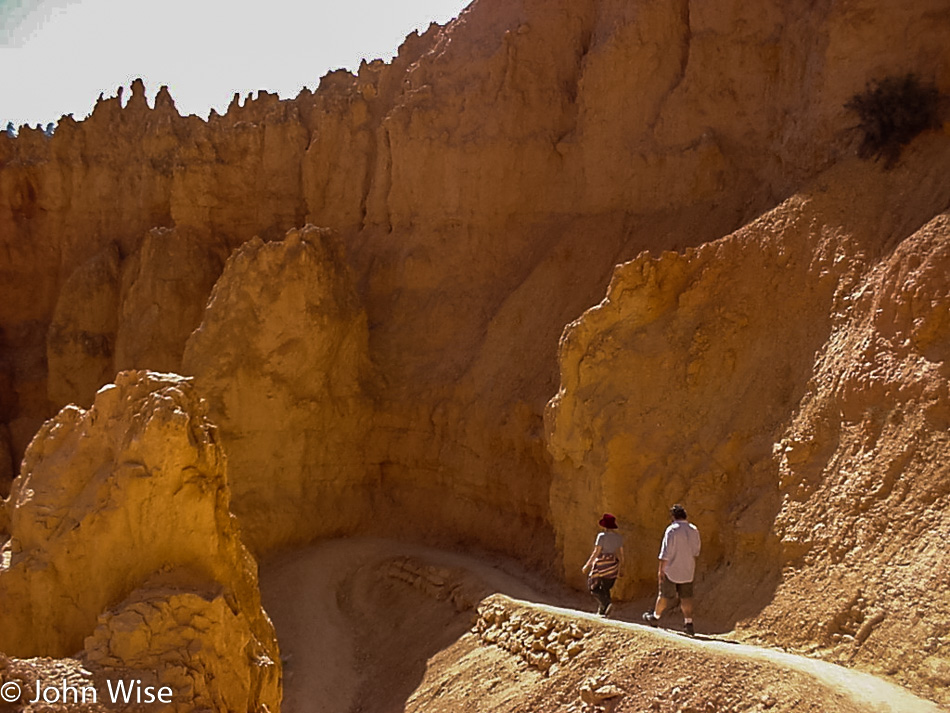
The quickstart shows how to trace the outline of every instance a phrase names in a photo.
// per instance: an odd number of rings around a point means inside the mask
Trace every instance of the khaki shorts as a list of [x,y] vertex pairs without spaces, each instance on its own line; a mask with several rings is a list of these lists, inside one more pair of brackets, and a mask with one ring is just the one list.
[[660,584],[660,596],[666,599],[691,599],[693,596],[693,582],[681,583],[675,583],[671,581],[664,575],[663,580]]

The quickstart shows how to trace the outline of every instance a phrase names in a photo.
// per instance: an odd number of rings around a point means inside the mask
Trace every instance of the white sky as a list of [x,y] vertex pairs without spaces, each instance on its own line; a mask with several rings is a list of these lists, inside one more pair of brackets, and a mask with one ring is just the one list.
[[143,78],[150,103],[161,85],[167,85],[180,113],[206,117],[211,106],[223,113],[236,91],[243,97],[262,88],[286,98],[295,97],[302,87],[315,88],[324,74],[338,68],[356,69],[361,59],[391,59],[407,34],[425,29],[432,20],[442,24],[456,16],[471,0],[268,0],[262,3],[237,0],[0,0],[0,131],[11,121],[15,126],[53,123],[69,112],[78,120],[87,116],[99,95],[114,96],[118,86],[128,87],[137,76]]

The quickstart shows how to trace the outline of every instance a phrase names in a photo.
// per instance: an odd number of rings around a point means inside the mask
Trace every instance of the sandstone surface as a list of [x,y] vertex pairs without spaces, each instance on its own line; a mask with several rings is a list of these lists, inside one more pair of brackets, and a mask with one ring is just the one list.
[[[5,369],[10,375],[10,432],[16,461],[40,422],[61,404],[47,399],[46,334],[71,272],[114,242],[122,255],[136,255],[153,226],[186,230],[232,250],[255,235],[271,240],[307,221],[339,230],[369,324],[370,357],[378,369],[376,419],[367,476],[386,483],[389,524],[432,522],[426,537],[449,533],[496,548],[523,541],[522,554],[542,562],[554,555],[547,511],[550,472],[541,435],[542,407],[556,389],[556,339],[563,326],[600,298],[613,266],[647,249],[681,249],[726,235],[791,193],[806,179],[851,151],[851,119],[841,106],[873,76],[910,70],[933,76],[942,89],[950,83],[941,32],[945,22],[938,0],[920,1],[912,10],[862,3],[808,8],[774,2],[756,13],[738,2],[707,9],[667,0],[635,3],[477,0],[454,23],[409,38],[392,64],[365,63],[355,76],[339,71],[289,102],[263,92],[206,121],[178,115],[166,91],[148,108],[140,82],[133,85],[130,99],[103,99],[86,122],[63,121],[51,139],[26,129],[17,139],[0,138],[0,238],[10,248],[3,314]],[[138,283],[115,366],[171,368],[182,334],[158,342],[133,328],[143,309],[168,295],[146,281]],[[103,209],[117,193],[126,197],[116,209]],[[24,300],[23,284],[32,285],[39,298]]]
[[144,671],[175,691],[177,711],[205,708],[258,710],[262,705],[276,711],[280,701],[280,666],[274,629],[260,605],[256,564],[242,544],[230,511],[225,456],[189,380],[178,376],[145,372],[122,372],[114,383],[100,390],[89,411],[70,405],[45,424],[28,449],[22,470],[5,505],[10,519],[10,538],[0,552],[0,601],[4,601],[4,625],[0,631],[0,650],[17,657],[79,657],[98,671]]
[[[939,699],[945,697],[945,627],[950,599],[941,544],[947,532],[950,475],[940,455],[947,447],[947,288],[944,272],[950,196],[940,168],[950,158],[945,142],[922,144],[898,171],[869,171],[857,161],[843,162],[802,191],[734,234],[684,254],[643,255],[617,268],[605,300],[566,329],[561,346],[562,385],[548,412],[549,445],[557,463],[550,501],[567,579],[577,581],[591,545],[591,524],[603,509],[616,513],[630,541],[655,543],[632,550],[622,590],[631,595],[655,582],[657,548],[672,502],[683,502],[705,538],[701,569],[704,605],[726,614],[764,640],[812,647],[823,655],[891,674]],[[928,607],[917,606],[915,593],[926,587]],[[885,208],[881,196],[902,196]]]
[[118,320],[120,256],[115,245],[108,247],[79,267],[69,276],[60,293],[47,336],[48,392],[51,401],[63,405],[73,403],[90,405],[95,394],[102,385],[110,382],[114,373],[114,355]]
[[119,371],[131,369],[147,369],[163,372],[181,371],[181,358],[187,338],[200,322],[211,290],[222,269],[227,252],[222,244],[188,228],[157,228],[146,234],[131,254],[123,257],[117,244],[113,243],[73,271],[61,291],[47,337],[48,391],[49,401],[59,407],[67,404],[90,405],[97,390]]
[[368,513],[365,453],[370,411],[363,384],[369,377],[367,318],[356,296],[351,272],[343,258],[343,244],[332,232],[310,227],[289,232],[282,242],[249,241],[232,255],[212,294],[203,322],[187,342],[183,370],[195,376],[196,387],[208,401],[211,418],[219,424],[222,444],[229,454],[229,472],[234,510],[242,522],[242,533],[254,549],[265,550],[330,534],[354,531]]
[[[9,429],[5,426],[0,429],[0,493],[4,498],[9,493],[9,489],[16,474],[16,470],[14,466],[14,459],[10,440]],[[0,524],[0,532],[5,532],[5,528]]]
[[221,273],[227,253],[224,245],[188,228],[151,230],[145,237],[135,252],[123,263],[121,290],[119,297],[113,373],[129,369],[146,369],[163,372],[181,372],[181,359],[187,339],[201,321],[211,290]]

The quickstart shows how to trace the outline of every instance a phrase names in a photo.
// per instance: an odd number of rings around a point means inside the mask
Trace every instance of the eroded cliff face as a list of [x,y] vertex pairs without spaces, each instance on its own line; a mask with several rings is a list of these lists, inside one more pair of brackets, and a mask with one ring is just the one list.
[[[913,9],[857,5],[770,5],[753,11],[738,1],[708,8],[667,0],[634,3],[478,0],[452,24],[409,38],[391,65],[376,62],[325,77],[319,90],[285,102],[264,93],[206,121],[178,115],[166,91],[148,108],[140,82],[123,108],[121,98],[102,100],[86,122],[63,121],[51,139],[27,129],[15,141],[0,136],[0,234],[9,254],[3,298],[4,413],[15,463],[41,421],[67,401],[85,402],[111,371],[123,368],[176,369],[187,332],[194,328],[225,255],[256,235],[270,241],[307,222],[335,229],[342,237],[369,328],[369,356],[376,368],[373,426],[363,473],[386,492],[383,530],[424,528],[424,535],[452,532],[497,548],[524,541],[523,553],[545,562],[553,553],[548,520],[549,467],[541,433],[542,407],[557,388],[555,350],[562,326],[599,300],[614,265],[642,252],[700,245],[736,229],[851,149],[843,103],[871,77],[914,69],[948,85],[948,64],[940,39],[946,21],[936,0],[915,4]],[[293,467],[297,456],[276,454],[262,478]],[[322,378],[316,371],[301,378],[301,389]],[[173,264],[189,269],[168,282]],[[175,318],[152,313],[158,302]]]
[[[617,513],[628,541],[652,543],[632,548],[623,593],[641,592],[655,582],[656,558],[670,503],[682,501],[705,539],[700,568],[703,607],[730,615],[740,629],[763,640],[797,645],[830,658],[888,673],[941,700],[946,689],[946,624],[950,597],[944,572],[950,478],[946,465],[948,389],[946,361],[948,283],[944,278],[950,196],[942,168],[950,157],[944,137],[921,143],[894,172],[871,170],[856,160],[842,162],[774,209],[732,235],[687,253],[645,254],[617,268],[606,298],[567,329],[561,343],[562,386],[548,408],[549,443],[556,462],[550,504],[566,578],[576,580],[589,551],[591,513],[607,510]],[[925,587],[928,607],[913,603]]]
[[[831,659],[885,673],[946,703],[950,676],[947,623],[950,619],[950,596],[946,537],[950,530],[950,474],[946,461],[950,437],[950,390],[948,386],[948,247],[950,243],[950,215],[946,207],[873,265],[834,306],[834,327],[825,348],[820,352],[808,391],[778,445],[777,460],[782,505],[774,524],[790,567],[774,599],[760,616],[743,626],[768,633],[794,602],[801,602],[812,617],[799,618],[798,627],[780,626],[777,633],[801,645],[817,645]],[[907,195],[925,192],[931,186],[908,188]],[[922,596],[930,606],[920,607]]]
[[[709,606],[781,641],[846,635],[877,618],[877,593],[832,627],[824,603],[795,631],[770,625],[798,606],[794,588],[816,576],[824,547],[844,541],[842,556],[889,572],[898,565],[855,540],[861,517],[817,520],[828,502],[861,490],[872,472],[894,472],[868,510],[899,508],[902,478],[945,484],[947,475],[921,455],[939,448],[943,332],[939,290],[941,215],[947,207],[937,168],[946,164],[946,132],[931,132],[895,174],[853,159],[855,119],[842,106],[871,79],[914,71],[950,93],[949,21],[942,0],[921,0],[901,7],[873,3],[692,3],[676,0],[476,0],[456,21],[407,39],[394,62],[364,64],[356,75],[337,71],[289,102],[263,93],[208,120],[179,116],[165,91],[150,109],[137,82],[128,101],[104,99],[85,122],[63,121],[51,139],[29,129],[13,140],[0,135],[0,397],[0,489],[43,421],[68,401],[85,405],[118,368],[183,369],[206,397],[231,463],[235,509],[256,552],[326,534],[367,532],[487,547],[562,570],[572,581],[600,510],[616,510],[637,542],[657,540],[669,502],[684,498],[705,532]],[[938,530],[947,523],[943,486],[920,486],[917,501]],[[867,447],[856,451],[865,400],[870,414],[900,412],[903,425],[872,426]],[[634,553],[628,596],[647,584],[652,545]],[[919,452],[897,453],[915,423],[926,433]],[[557,356],[563,327],[601,300],[609,281],[609,298],[571,327]],[[922,640],[945,658],[946,631]],[[892,538],[905,553],[912,531],[901,528]],[[736,607],[736,580],[755,590]],[[919,297],[904,288],[908,276],[921,286]],[[558,393],[545,429],[544,405]]]
[[225,456],[190,382],[178,376],[124,371],[113,384],[101,389],[89,411],[70,405],[43,426],[26,453],[22,471],[6,504],[10,535],[0,554],[0,599],[4,604],[4,625],[0,634],[0,650],[13,657],[78,657],[96,672],[121,675],[139,671],[154,685],[171,687],[176,711],[203,708],[258,710],[262,704],[277,711],[280,701],[280,664],[274,630],[260,603],[256,563],[241,543],[230,508]]
[[46,351],[49,402],[57,406],[69,404],[90,405],[97,390],[118,371],[145,367],[164,372],[180,372],[185,341],[201,321],[210,291],[221,272],[227,252],[223,244],[188,228],[167,229],[157,228],[147,233],[132,253],[123,258],[118,245],[114,242],[74,270],[60,292],[47,336]]
[[183,370],[194,375],[196,386],[208,400],[211,417],[221,425],[221,441],[229,456],[234,511],[242,522],[243,537],[258,551],[329,535],[353,532],[369,513],[366,452],[371,408],[364,386],[370,378],[367,318],[356,296],[351,272],[344,261],[342,241],[328,230],[310,227],[290,232],[282,242],[249,241],[232,255],[212,294],[204,319],[187,343]]

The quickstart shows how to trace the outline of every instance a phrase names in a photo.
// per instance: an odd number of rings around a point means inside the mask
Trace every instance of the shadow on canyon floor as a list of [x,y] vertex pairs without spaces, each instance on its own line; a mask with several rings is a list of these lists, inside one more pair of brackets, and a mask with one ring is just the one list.
[[378,713],[400,710],[423,679],[429,659],[461,637],[474,624],[474,608],[482,598],[496,592],[533,601],[562,604],[581,601],[565,590],[553,595],[544,594],[509,573],[516,565],[502,558],[463,556],[394,540],[357,538],[327,542],[275,556],[261,566],[262,600],[275,625],[284,662],[284,713],[302,713],[306,711],[354,711]]

